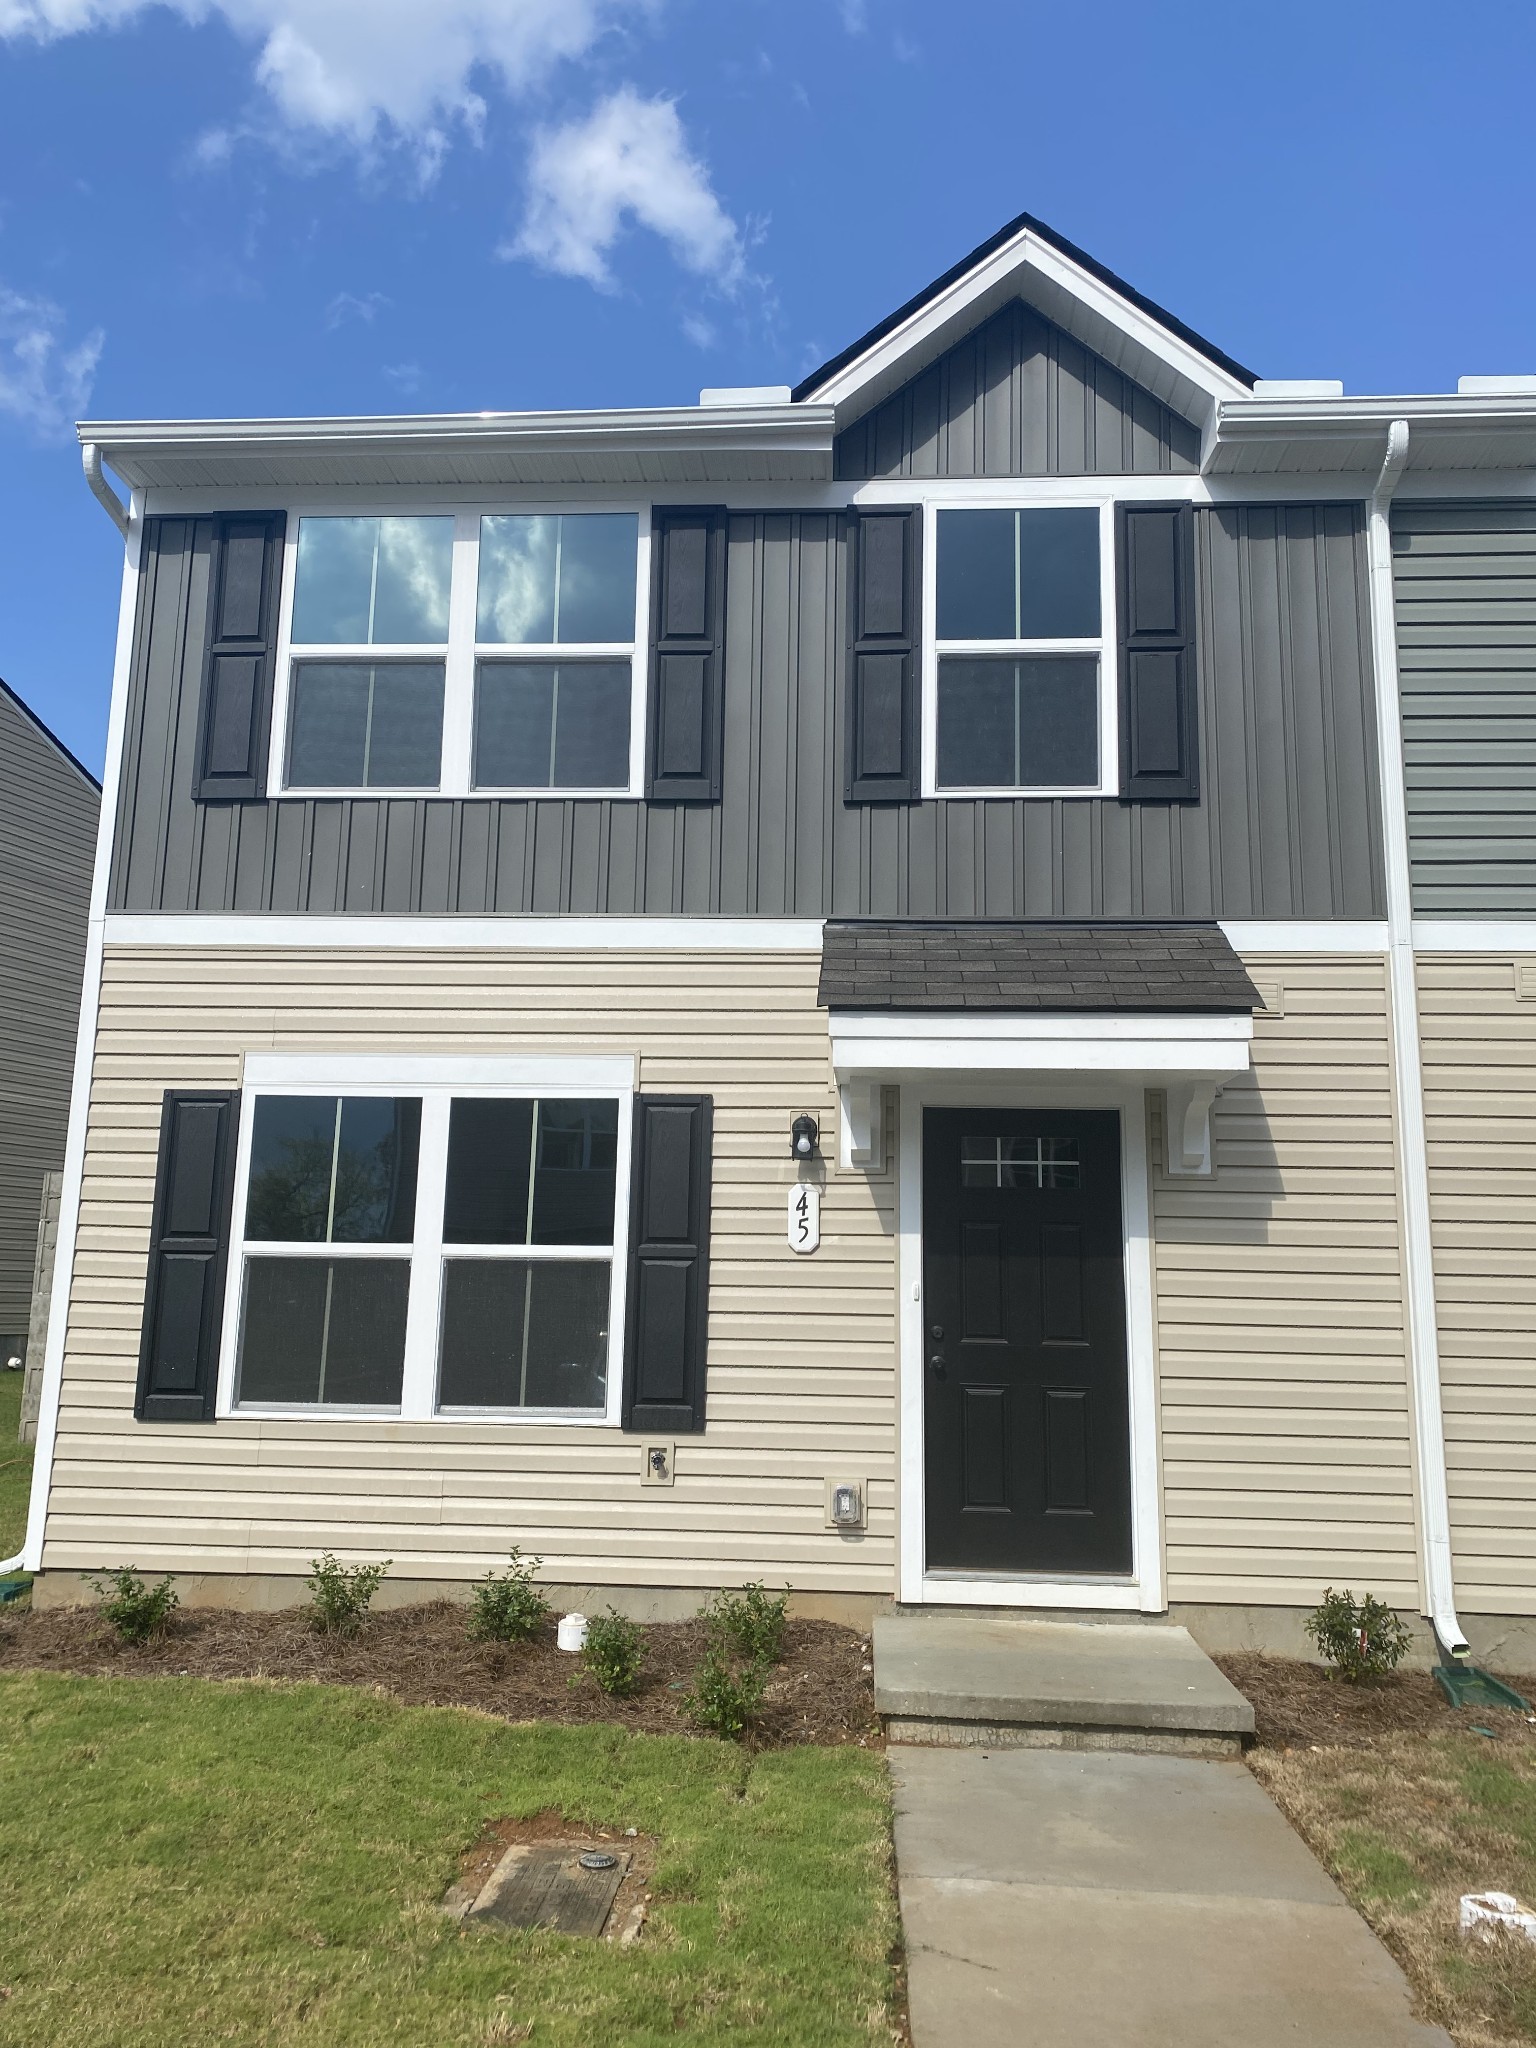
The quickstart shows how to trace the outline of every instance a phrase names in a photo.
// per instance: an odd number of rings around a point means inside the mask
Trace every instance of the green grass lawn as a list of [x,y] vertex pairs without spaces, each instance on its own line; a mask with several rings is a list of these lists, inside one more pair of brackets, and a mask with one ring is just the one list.
[[32,1464],[32,1448],[19,1445],[16,1439],[19,1421],[23,1373],[0,1370],[0,1557],[8,1557],[20,1551],[25,1533]]
[[1463,1726],[1441,1735],[1406,1733],[1377,1738],[1369,1747],[1254,1749],[1251,1765],[1357,1906],[1404,1963],[1427,2016],[1445,2026],[1461,2048],[1510,2048],[1536,2043],[1536,1947],[1517,1937],[1489,1947],[1463,1941],[1457,1930],[1461,1894],[1493,1888],[1536,1900],[1536,1744],[1520,1717],[1493,1710],[1494,1742]]
[[[892,2041],[890,1958],[897,1931],[888,1870],[888,1795],[882,1759],[858,1749],[792,1748],[750,1757],[730,1745],[589,1726],[513,1725],[456,1709],[407,1708],[362,1691],[303,1684],[76,1678],[19,1673],[0,1682],[0,2042],[20,2048],[163,2048],[170,2042],[335,2048],[399,2042],[426,2048],[715,2042],[805,2047]],[[453,1924],[435,1908],[488,1819],[552,1808],[581,1823],[636,1828],[659,1839],[650,1922],[635,1946]]]

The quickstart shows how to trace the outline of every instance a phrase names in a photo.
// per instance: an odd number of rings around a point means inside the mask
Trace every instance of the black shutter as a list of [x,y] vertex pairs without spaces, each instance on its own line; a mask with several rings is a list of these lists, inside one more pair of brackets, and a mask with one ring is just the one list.
[[1199,795],[1194,517],[1191,505],[1120,505],[1117,520],[1121,752],[1120,795],[1130,801],[1195,801]]
[[634,1432],[685,1434],[704,1430],[712,1140],[712,1097],[636,1096],[632,1159],[631,1241],[628,1278],[623,1426]]
[[198,801],[259,799],[265,794],[285,518],[284,514],[227,514],[215,518],[194,794]]
[[919,642],[921,513],[915,508],[884,508],[848,514],[849,562],[845,740],[845,797],[850,804],[911,803],[919,797],[918,734],[916,687]]
[[715,802],[721,795],[724,696],[725,511],[720,507],[658,509],[653,516],[648,798],[664,802]]
[[164,1096],[135,1413],[145,1422],[198,1422],[213,1419],[228,1243],[239,1096],[235,1091],[170,1090]]

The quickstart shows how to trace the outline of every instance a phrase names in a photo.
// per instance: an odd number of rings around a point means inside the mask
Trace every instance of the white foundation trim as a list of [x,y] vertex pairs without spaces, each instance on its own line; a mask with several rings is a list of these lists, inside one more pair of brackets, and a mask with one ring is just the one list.
[[[1145,1097],[1141,1087],[1091,1077],[1040,1083],[1017,1078],[982,1082],[931,1076],[907,1080],[901,1087],[898,1129],[898,1597],[902,1602],[1160,1612],[1166,1605],[1160,1519],[1157,1378]],[[1114,1108],[1120,1116],[1132,1509],[1133,1569],[1130,1579],[929,1574],[925,1565],[923,1270],[923,1110],[928,1107]]]
[[1220,928],[1236,952],[1244,956],[1266,953],[1307,954],[1336,954],[1385,953],[1389,928],[1385,920],[1221,920]]
[[112,913],[106,920],[106,943],[116,946],[217,948],[272,947],[319,949],[433,949],[802,952],[821,953],[823,920],[713,917],[574,916],[232,915]]
[[56,1439],[66,1341],[72,1329],[70,1309],[100,995],[107,898],[119,788],[143,529],[143,493],[132,493],[125,547],[99,823],[88,922],[79,1020],[66,1141],[57,1242],[26,1539],[22,1556],[26,1570],[40,1569]]

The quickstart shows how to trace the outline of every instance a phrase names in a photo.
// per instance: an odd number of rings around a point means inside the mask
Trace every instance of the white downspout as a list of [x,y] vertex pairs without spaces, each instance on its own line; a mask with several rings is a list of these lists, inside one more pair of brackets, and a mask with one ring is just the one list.
[[1413,1385],[1418,1476],[1428,1614],[1443,1650],[1453,1658],[1468,1659],[1469,1647],[1456,1614],[1440,1372],[1419,1015],[1412,930],[1412,895],[1389,509],[1409,451],[1409,424],[1400,418],[1389,427],[1385,455],[1368,510],[1368,550],[1386,884],[1387,948],[1406,1267],[1409,1359]]

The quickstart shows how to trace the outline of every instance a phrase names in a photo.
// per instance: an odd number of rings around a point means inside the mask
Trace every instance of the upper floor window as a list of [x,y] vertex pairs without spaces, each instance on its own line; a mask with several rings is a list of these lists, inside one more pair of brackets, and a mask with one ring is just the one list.
[[1113,793],[1115,773],[1112,658],[1112,505],[941,507],[932,511],[933,588],[924,698],[925,782],[930,794]]
[[640,512],[630,511],[300,517],[289,543],[292,560],[286,695],[274,740],[282,788],[302,792],[403,791],[634,794],[638,791],[646,535]]

